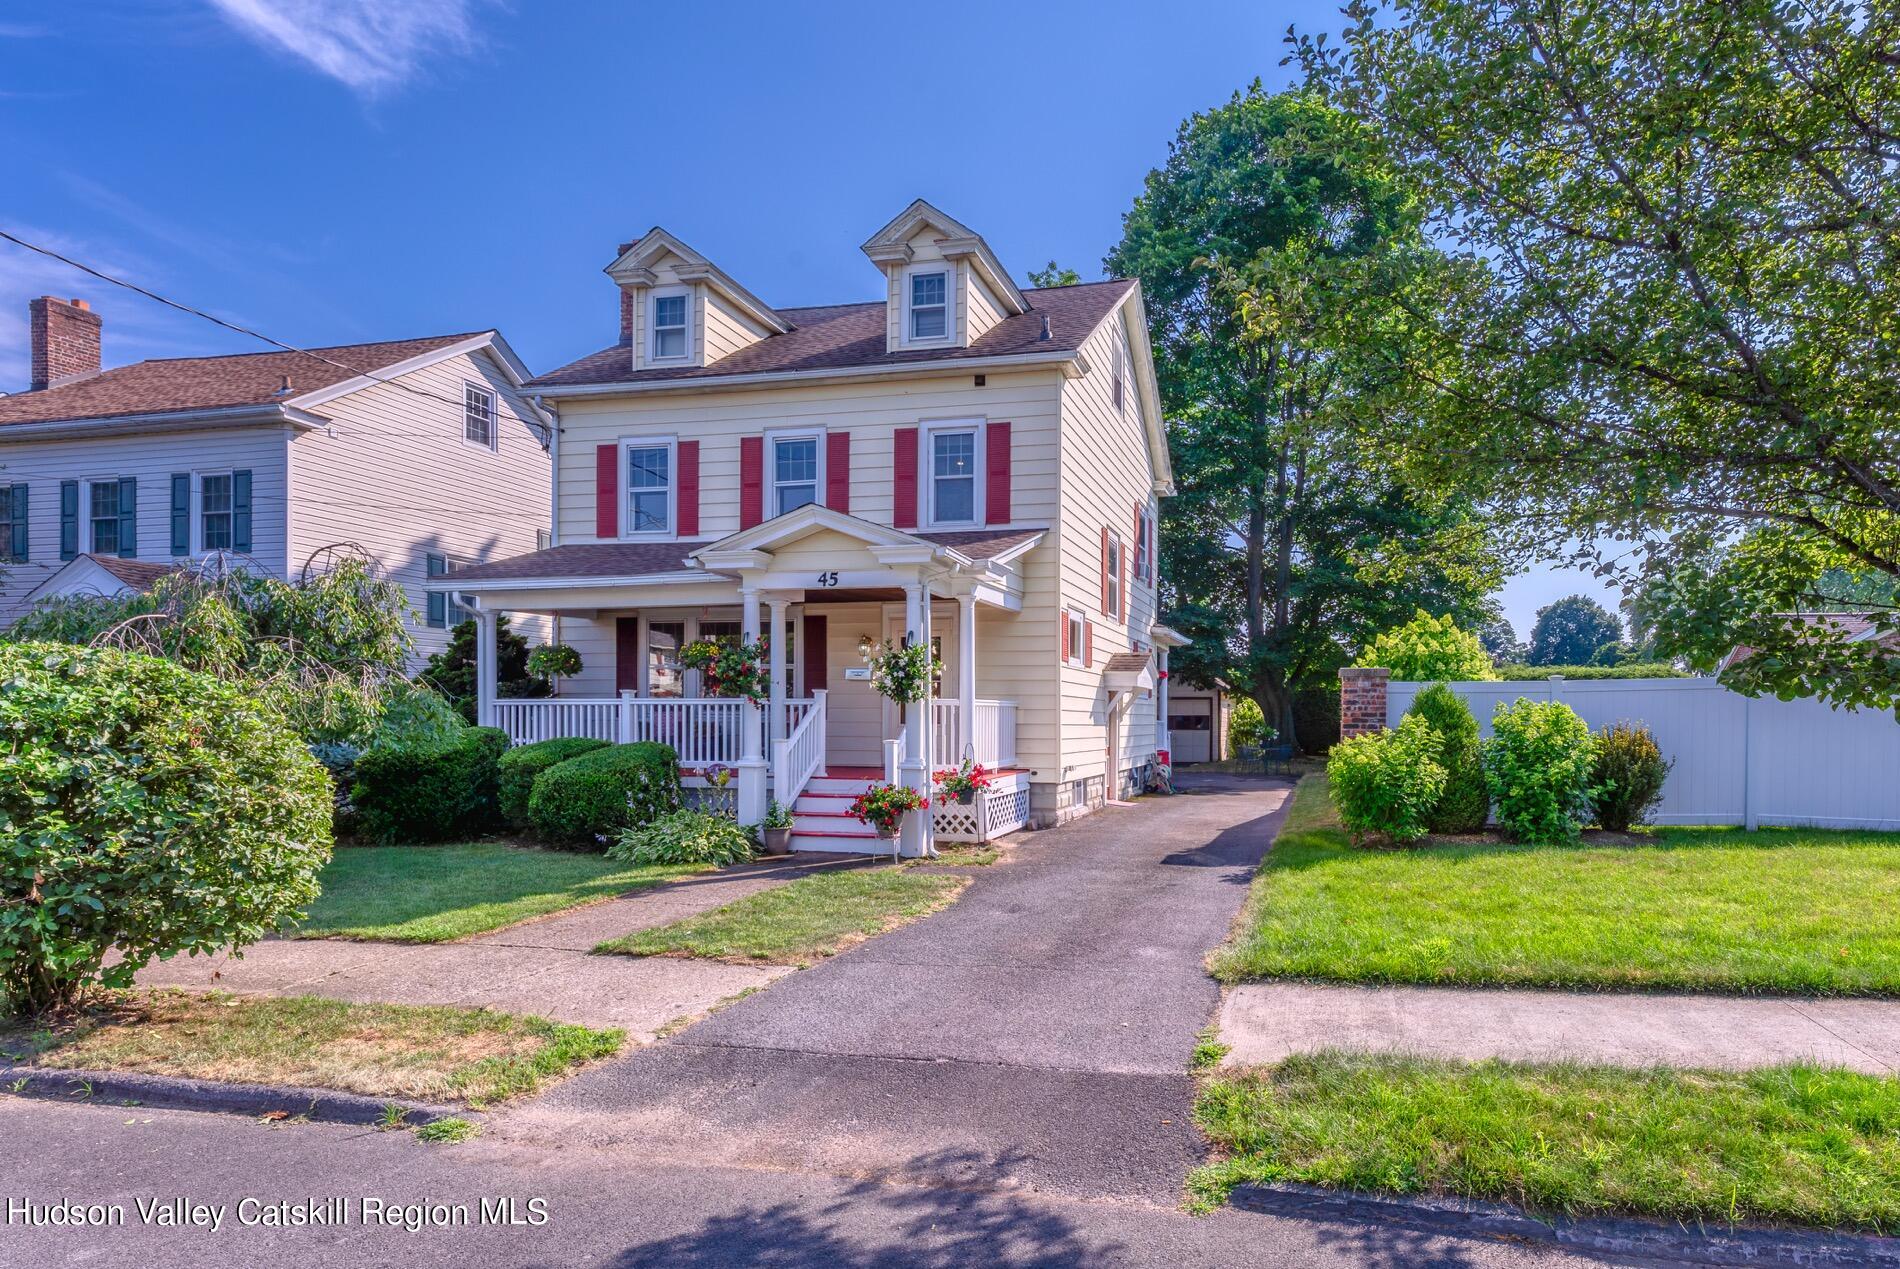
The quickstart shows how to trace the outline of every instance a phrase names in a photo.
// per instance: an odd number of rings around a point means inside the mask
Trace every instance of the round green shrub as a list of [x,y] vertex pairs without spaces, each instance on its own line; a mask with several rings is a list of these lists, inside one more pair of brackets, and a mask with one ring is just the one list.
[[1493,737],[1483,745],[1487,782],[1500,827],[1519,840],[1536,844],[1574,842],[1581,824],[1591,815],[1592,777],[1595,744],[1586,724],[1567,704],[1520,699],[1511,705],[1498,704],[1493,716]]
[[519,830],[529,827],[529,803],[534,783],[541,773],[562,762],[608,746],[610,742],[588,737],[561,737],[511,748],[501,755],[498,764],[498,805],[501,818],[509,827]]
[[1327,772],[1332,799],[1355,844],[1362,844],[1377,834],[1399,843],[1415,841],[1429,830],[1429,815],[1445,788],[1446,772],[1437,760],[1440,738],[1422,718],[1410,714],[1402,719],[1398,728],[1343,740],[1333,746],[1328,758]]
[[601,748],[550,767],[535,778],[528,804],[528,821],[534,832],[548,841],[596,847],[602,838],[614,837],[624,828],[645,824],[680,808],[680,787],[677,755],[671,747],[651,741]]
[[1406,716],[1420,716],[1439,736],[1437,759],[1447,774],[1444,789],[1428,816],[1429,830],[1443,835],[1482,832],[1489,815],[1490,803],[1483,764],[1478,723],[1463,700],[1444,683],[1437,683],[1418,694]]
[[439,841],[492,831],[497,825],[498,761],[509,744],[506,734],[497,728],[465,727],[444,738],[372,746],[357,757],[352,798],[357,810],[359,830],[363,836],[386,843]]
[[735,822],[724,817],[686,809],[664,815],[650,823],[625,829],[607,850],[608,857],[640,864],[708,864],[723,866],[743,862],[753,857],[753,838]]
[[[0,1005],[36,1011],[70,1004],[88,986],[123,987],[154,958],[243,947],[297,916],[318,893],[317,874],[331,853],[330,779],[283,717],[242,689],[155,657],[47,643],[0,644]],[[116,947],[124,958],[108,968],[103,960]]]
[[1462,630],[1450,617],[1436,618],[1419,608],[1411,621],[1379,635],[1369,643],[1357,662],[1359,666],[1389,668],[1395,681],[1490,680],[1498,678],[1484,645],[1475,634]]
[[1665,759],[1650,732],[1640,725],[1622,722],[1605,729],[1596,737],[1595,758],[1592,774],[1593,800],[1596,822],[1605,830],[1624,833],[1634,825],[1645,823],[1662,799],[1664,783],[1674,762]]

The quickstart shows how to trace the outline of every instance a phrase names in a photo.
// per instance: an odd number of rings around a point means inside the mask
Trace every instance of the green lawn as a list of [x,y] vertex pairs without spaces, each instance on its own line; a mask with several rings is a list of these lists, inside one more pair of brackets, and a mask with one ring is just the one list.
[[1289,976],[1348,981],[1858,995],[1900,993],[1900,835],[1809,830],[1661,829],[1640,845],[1539,848],[1494,843],[1434,844],[1411,850],[1353,849],[1338,827],[1321,776],[1301,783],[1285,827],[1255,879],[1247,908],[1234,936],[1210,958],[1210,968],[1225,982]]
[[455,845],[390,847],[339,847],[321,875],[322,893],[295,935],[433,943],[471,935],[705,870],[699,866],[641,866],[609,860],[600,855],[535,849],[503,843],[484,842]]
[[1893,1233],[1900,1225],[1900,1080],[1804,1067],[1777,1067],[1741,1074],[1442,1061],[1323,1053],[1291,1058],[1272,1068],[1207,1082],[1196,1107],[1197,1120],[1227,1156],[1189,1179],[1197,1205],[1217,1203],[1240,1181],[1293,1181],[1373,1192],[1453,1194],[1512,1202],[1547,1213],[1625,1213],[1691,1221],[1792,1223]]
[[624,1034],[471,1008],[352,1003],[313,997],[245,997],[166,990],[125,994],[58,1029],[33,1029],[23,1022],[0,1025],[0,1051],[39,1068],[131,1071],[254,1084],[324,1087],[373,1095],[484,1104],[531,1092],[580,1063],[611,1055],[620,1049]]
[[641,956],[668,955],[710,958],[745,963],[804,964],[946,907],[969,882],[964,877],[914,872],[905,867],[867,866],[818,873],[677,922],[646,930],[600,945],[594,951]]

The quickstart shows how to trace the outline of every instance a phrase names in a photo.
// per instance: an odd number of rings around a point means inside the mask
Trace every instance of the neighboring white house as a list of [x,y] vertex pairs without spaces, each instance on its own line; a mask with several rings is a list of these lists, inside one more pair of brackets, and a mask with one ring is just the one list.
[[[919,200],[863,243],[883,297],[866,303],[776,310],[674,235],[659,227],[623,247],[606,271],[620,290],[619,341],[526,385],[558,415],[554,546],[436,583],[483,613],[555,613],[586,667],[556,701],[496,700],[486,656],[481,712],[519,738],[581,733],[669,740],[690,769],[716,762],[739,767],[739,817],[754,821],[771,795],[796,806],[803,848],[874,849],[844,807],[879,774],[928,789],[931,771],[970,756],[1007,773],[973,808],[939,807],[936,834],[983,838],[1027,822],[1054,823],[1139,788],[1165,742],[1165,654],[1180,638],[1156,623],[1155,513],[1172,484],[1138,283],[1125,280],[1023,291],[977,233]],[[749,639],[769,630],[774,696],[767,710],[698,697],[697,677],[680,669],[679,649],[697,639]],[[874,694],[860,651],[867,643],[930,639],[946,667],[929,704],[900,711]],[[905,826],[904,849],[923,850],[933,832],[914,814]]]
[[31,302],[32,384],[26,392],[0,397],[0,626],[9,623],[42,597],[142,589],[165,570],[217,551],[234,551],[279,577],[293,577],[339,543],[364,550],[411,594],[418,659],[439,649],[461,614],[423,586],[429,576],[543,546],[549,525],[551,421],[521,394],[527,370],[495,330],[279,353],[155,360],[101,370],[99,317],[83,301],[44,297]]

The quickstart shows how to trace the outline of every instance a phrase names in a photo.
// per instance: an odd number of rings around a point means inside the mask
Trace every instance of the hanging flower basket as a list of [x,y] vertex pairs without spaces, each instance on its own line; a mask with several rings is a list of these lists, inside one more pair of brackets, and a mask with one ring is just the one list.
[[688,644],[680,651],[680,663],[687,668],[698,670],[703,674],[706,694],[716,697],[741,697],[755,704],[764,704],[770,696],[769,643],[763,638],[755,644],[729,644],[703,640]]
[[873,785],[855,799],[849,812],[861,822],[871,825],[879,837],[889,838],[895,835],[904,815],[909,812],[929,808],[929,800],[913,789],[906,786],[879,783]]
[[880,694],[895,703],[903,705],[924,700],[930,683],[943,672],[942,662],[934,657],[928,644],[918,643],[905,646],[900,644],[874,643],[864,652],[864,660],[871,670],[873,688]]
[[938,788],[944,795],[954,797],[960,805],[972,805],[977,791],[991,787],[995,774],[979,764],[967,759],[955,770],[942,770],[934,773],[933,778]]

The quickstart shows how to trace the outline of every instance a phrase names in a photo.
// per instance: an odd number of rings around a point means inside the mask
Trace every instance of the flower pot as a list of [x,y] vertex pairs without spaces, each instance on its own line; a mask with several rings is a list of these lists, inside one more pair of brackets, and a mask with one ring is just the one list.
[[791,838],[794,828],[787,826],[785,827],[768,827],[763,830],[764,850],[767,855],[785,855],[791,853]]
[[968,806],[974,803],[976,791],[973,789],[967,789],[956,794],[956,799],[959,805]]
[[887,824],[873,822],[873,826],[876,836],[882,839],[889,840],[897,835],[899,826],[895,824]]

